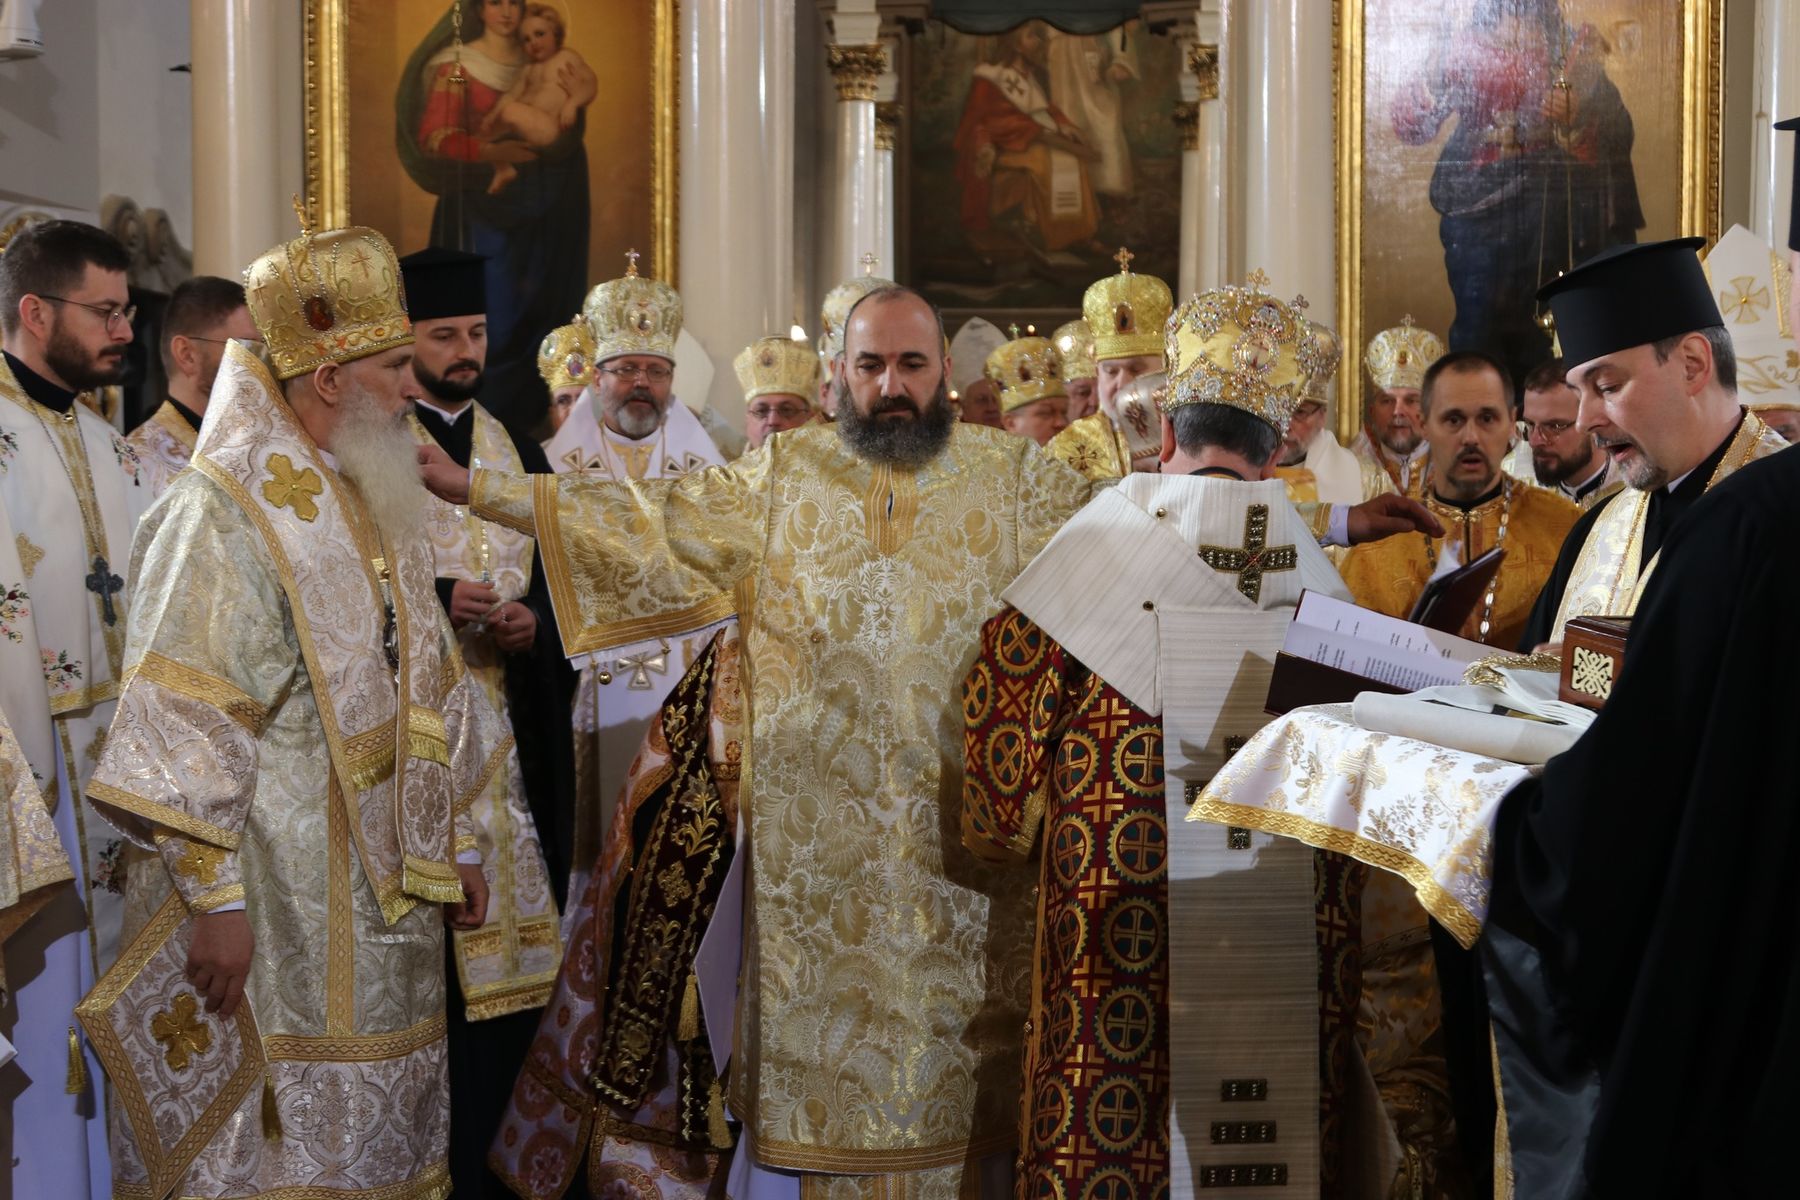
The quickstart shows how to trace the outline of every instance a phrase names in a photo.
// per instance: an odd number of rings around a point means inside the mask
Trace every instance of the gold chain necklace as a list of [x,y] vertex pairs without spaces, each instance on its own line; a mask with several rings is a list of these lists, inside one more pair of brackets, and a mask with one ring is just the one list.
[[[1485,595],[1481,619],[1478,628],[1478,640],[1486,643],[1491,629],[1492,614],[1501,574],[1496,570]],[[1500,519],[1495,543],[1492,549],[1502,549],[1508,532],[1513,485],[1511,478],[1503,476]],[[1428,581],[1437,571],[1437,556],[1433,551],[1433,539],[1429,533],[1423,535],[1425,539],[1426,577]],[[1464,545],[1464,556],[1472,554],[1465,538]],[[1465,531],[1468,524],[1468,514],[1464,513]]]

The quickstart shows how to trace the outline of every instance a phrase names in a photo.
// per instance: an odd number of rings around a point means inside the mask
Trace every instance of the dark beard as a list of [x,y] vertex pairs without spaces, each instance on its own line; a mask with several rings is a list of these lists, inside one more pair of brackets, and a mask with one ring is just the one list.
[[1592,470],[1594,457],[1597,452],[1590,442],[1588,455],[1579,461],[1563,459],[1547,472],[1536,461],[1534,456],[1533,469],[1539,483],[1545,485],[1553,485],[1564,484],[1575,476]]
[[90,356],[72,334],[66,332],[59,321],[53,328],[44,350],[45,365],[72,390],[79,392],[119,383],[126,371],[126,359],[123,346],[110,347],[100,355]]
[[485,377],[480,365],[470,360],[459,360],[450,364],[450,369],[470,365],[477,367],[474,375],[469,382],[451,381],[444,377],[433,375],[415,360],[413,366],[415,376],[421,387],[434,398],[447,403],[461,403],[475,398],[480,392]]
[[908,398],[884,397],[877,401],[876,411],[866,416],[860,412],[845,382],[837,385],[837,428],[844,443],[859,457],[876,463],[911,469],[922,467],[942,452],[951,438],[956,422],[955,414],[950,405],[946,383],[941,379],[930,403],[913,420],[880,420],[879,412],[902,407],[918,411]]

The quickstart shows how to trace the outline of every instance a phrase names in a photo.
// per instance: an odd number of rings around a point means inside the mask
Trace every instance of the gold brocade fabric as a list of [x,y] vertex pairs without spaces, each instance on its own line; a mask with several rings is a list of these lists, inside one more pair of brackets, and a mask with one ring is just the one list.
[[[548,999],[563,952],[558,918],[539,837],[532,820],[516,749],[511,749],[471,805],[470,816],[490,893],[487,921],[480,930],[452,932],[460,988],[469,1020],[479,1020],[540,1006]],[[428,501],[426,521],[437,577],[490,582],[502,602],[520,600],[528,591],[534,547],[531,538],[510,528],[480,520],[462,506],[452,506],[434,498]],[[503,657],[491,632],[472,623],[456,633],[458,647],[471,676],[490,706],[510,729]],[[524,470],[511,439],[500,422],[478,404],[472,407],[472,453],[475,461],[502,470]],[[412,429],[422,444],[430,444],[430,435],[414,420]]]
[[1045,453],[1066,463],[1090,480],[1101,481],[1121,478],[1129,472],[1130,457],[1127,445],[1104,412],[1095,412],[1074,422],[1052,438],[1044,448]]
[[177,474],[189,465],[198,436],[187,420],[166,400],[150,417],[125,439],[136,453],[140,467],[140,478],[153,497],[158,497],[164,492]]
[[1398,493],[1416,499],[1422,498],[1426,489],[1429,455],[1423,442],[1413,454],[1402,460],[1371,437],[1365,428],[1354,437],[1349,447],[1356,456],[1384,473]]
[[1028,991],[1032,915],[1025,871],[982,867],[956,848],[961,736],[954,696],[975,655],[980,624],[1001,607],[1000,592],[1090,494],[1087,482],[1022,439],[960,423],[946,451],[915,474],[855,458],[831,426],[802,427],[731,464],[674,481],[601,483],[572,476],[530,479],[475,473],[475,510],[537,531],[553,591],[561,589],[605,646],[654,629],[692,629],[706,607],[737,594],[755,598],[742,612],[751,724],[743,787],[748,800],[751,892],[732,1088],[756,1162],[840,1174],[909,1172],[953,1165],[1011,1144],[1017,1114],[1019,1037]]
[[1289,499],[1294,504],[1316,503],[1319,499],[1317,481],[1313,472],[1303,466],[1277,467],[1274,475],[1283,481],[1286,487]]
[[[1407,617],[1437,566],[1446,541],[1457,547],[1457,561],[1466,563],[1495,547],[1505,497],[1498,496],[1467,511],[1429,497],[1424,503],[1445,527],[1445,539],[1418,533],[1403,534],[1355,547],[1346,558],[1341,572],[1357,603],[1392,616]],[[1580,516],[1578,507],[1547,489],[1513,483],[1504,547],[1505,553],[1496,582],[1490,628],[1484,640],[1479,633],[1485,604],[1478,601],[1459,632],[1463,637],[1509,648],[1517,645],[1539,592],[1551,573],[1566,534]]]
[[[1642,539],[1649,506],[1649,493],[1628,487],[1615,496],[1591,527],[1566,585],[1549,641],[1560,644],[1564,626],[1574,616],[1633,615],[1655,563],[1642,563]],[[1721,462],[1709,480],[1708,489],[1748,463],[1785,449],[1787,444],[1753,413],[1747,411]]]
[[[245,994],[263,1036],[283,1137],[265,1140],[256,1093],[231,1112],[208,1111],[190,1135],[197,1155],[177,1195],[440,1197],[448,1192],[442,911],[418,896],[440,871],[454,887],[453,846],[473,837],[465,813],[510,746],[458,657],[436,599],[425,542],[401,549],[393,583],[406,705],[397,706],[396,676],[379,649],[385,612],[354,530],[368,520],[356,493],[316,458],[269,379],[232,350],[218,403],[229,405],[207,429],[244,448],[239,462],[296,485],[257,490],[272,506],[281,497],[305,527],[293,538],[275,535],[266,509],[245,502],[244,485],[223,468],[185,472],[140,526],[133,553],[134,601],[127,640],[125,684],[92,790],[118,824],[158,843],[164,867],[131,871],[127,885],[142,912],[174,886],[193,911],[210,888],[238,880],[255,943]],[[138,1168],[129,1130],[114,1117],[112,1141],[116,1178],[128,1182]],[[344,763],[385,762],[386,777],[358,791],[345,784]],[[322,642],[365,638],[376,648],[373,663]],[[334,713],[357,732],[347,753],[330,724]],[[128,1062],[102,1058],[109,1074],[145,1076]],[[308,462],[320,489],[278,463]],[[387,724],[361,724],[385,699]],[[433,862],[400,847],[439,848]]]
[[[69,857],[61,844],[42,793],[3,710],[0,710],[0,946],[53,895],[55,886],[73,878]],[[0,1001],[6,994],[4,963],[0,959]]]

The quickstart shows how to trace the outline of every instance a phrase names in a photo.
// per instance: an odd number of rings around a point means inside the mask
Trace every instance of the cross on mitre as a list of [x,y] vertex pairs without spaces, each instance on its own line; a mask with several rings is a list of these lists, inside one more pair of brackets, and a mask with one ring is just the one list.
[[1265,572],[1293,570],[1298,566],[1297,546],[1291,545],[1272,547],[1267,545],[1269,507],[1263,503],[1248,506],[1246,513],[1244,545],[1240,548],[1203,545],[1198,548],[1199,557],[1211,568],[1238,576],[1237,589],[1253,603],[1259,601],[1262,578]]
[[633,247],[626,252],[625,256],[628,260],[628,264],[627,277],[636,277],[638,274],[637,265],[640,255]]
[[1121,275],[1130,273],[1129,263],[1136,257],[1126,248],[1122,246],[1114,257],[1115,261],[1119,263]]
[[864,277],[872,277],[880,259],[871,252],[865,252],[859,260],[863,268]]
[[1256,292],[1265,292],[1270,280],[1263,270],[1258,268],[1251,271],[1246,279],[1246,284],[1249,290]]

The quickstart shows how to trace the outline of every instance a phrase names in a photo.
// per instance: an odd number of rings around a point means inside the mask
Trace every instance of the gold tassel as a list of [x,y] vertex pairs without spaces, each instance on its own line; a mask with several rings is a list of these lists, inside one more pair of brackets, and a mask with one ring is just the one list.
[[710,1085],[708,1105],[708,1134],[713,1147],[720,1149],[729,1149],[732,1144],[731,1133],[727,1123],[720,1081],[715,1078]]
[[691,1041],[699,1037],[699,1002],[697,977],[691,970],[687,977],[678,1020],[677,1041]]
[[75,1026],[71,1024],[68,1031],[68,1066],[65,1092],[70,1095],[82,1095],[88,1090],[89,1082],[84,1056]]
[[261,1119],[263,1136],[270,1141],[281,1141],[284,1137],[270,1069],[266,1067],[261,1099]]

